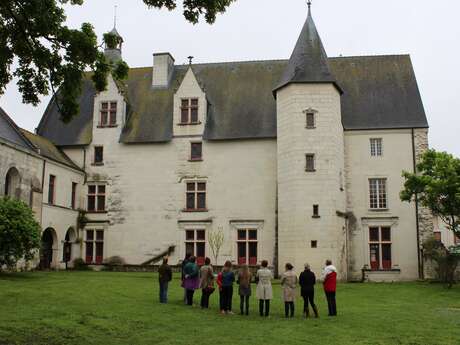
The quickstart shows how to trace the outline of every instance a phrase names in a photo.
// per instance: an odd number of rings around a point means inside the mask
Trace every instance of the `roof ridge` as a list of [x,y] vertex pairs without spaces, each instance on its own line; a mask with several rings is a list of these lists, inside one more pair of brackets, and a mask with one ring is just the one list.
[[405,53],[403,54],[387,54],[363,55],[357,55],[343,56],[339,56],[327,57],[330,59],[340,59],[359,58],[366,58],[385,57],[401,57],[410,56],[410,53]]

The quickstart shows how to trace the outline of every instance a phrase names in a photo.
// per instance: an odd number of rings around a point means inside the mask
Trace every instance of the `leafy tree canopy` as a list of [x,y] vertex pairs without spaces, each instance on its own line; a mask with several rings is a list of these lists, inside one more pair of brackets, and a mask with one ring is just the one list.
[[40,226],[34,218],[32,210],[24,202],[6,197],[0,199],[0,270],[3,265],[13,267],[17,261],[23,258],[28,261],[33,258],[36,250],[40,247]]
[[[0,5],[0,95],[4,93],[6,86],[14,76],[18,79],[18,87],[25,103],[36,105],[40,102],[39,97],[59,89],[57,99],[62,121],[69,122],[79,111],[77,99],[81,92],[82,75],[87,69],[93,72],[92,77],[97,91],[105,91],[107,84],[107,76],[111,72],[116,79],[122,79],[127,76],[128,66],[122,61],[115,63],[107,61],[98,44],[97,37],[91,24],[83,23],[79,29],[72,29],[65,25],[66,16],[63,8],[63,4],[82,5],[84,0],[1,0]],[[226,8],[235,0],[183,0],[184,18],[193,23],[197,23],[202,14],[209,24],[214,22],[217,14],[225,12]],[[177,0],[142,0],[148,7],[172,9],[177,6]],[[108,47],[114,46],[116,38],[110,34],[105,34],[104,39]],[[13,62],[17,62],[18,67],[12,70]]]
[[416,197],[421,204],[431,210],[434,215],[439,216],[449,229],[460,235],[460,160],[445,152],[437,152],[434,150],[428,150],[421,156],[421,160],[417,166],[417,173],[402,172],[405,179],[404,188],[400,194],[401,200],[409,202]]

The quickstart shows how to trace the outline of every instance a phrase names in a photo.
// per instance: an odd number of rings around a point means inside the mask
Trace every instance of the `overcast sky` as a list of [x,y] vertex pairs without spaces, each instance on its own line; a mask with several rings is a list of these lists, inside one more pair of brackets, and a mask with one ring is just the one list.
[[[313,0],[313,15],[327,52],[329,56],[379,55],[410,53],[430,126],[430,145],[436,149],[451,152],[460,158],[460,69],[458,65],[460,53],[460,26],[458,22],[460,2],[452,0],[387,0],[383,1],[355,0]],[[148,9],[141,0],[86,0],[83,6],[66,6],[69,26],[78,27],[85,21],[93,24],[99,37],[113,27],[114,4],[118,5],[117,28],[124,39],[123,58],[131,67],[152,66],[152,53],[168,51],[174,56],[177,64],[185,63],[189,55],[195,56],[194,62],[209,62],[276,59],[285,59],[289,58],[307,14],[306,0],[237,0],[226,13],[218,17],[214,26],[203,23],[194,26],[183,19],[181,8],[171,12],[166,10]],[[20,95],[12,81],[4,95],[0,97],[0,104],[21,127],[32,130],[36,127],[49,100],[46,96],[38,107],[22,104]]]

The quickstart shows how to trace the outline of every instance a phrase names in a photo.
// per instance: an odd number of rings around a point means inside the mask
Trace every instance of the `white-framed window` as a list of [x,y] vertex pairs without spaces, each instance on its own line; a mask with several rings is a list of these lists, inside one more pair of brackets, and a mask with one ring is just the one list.
[[387,178],[369,178],[369,193],[370,209],[388,209],[387,200]]
[[102,184],[88,184],[87,205],[87,211],[92,212],[104,212],[106,204],[106,185]]
[[369,244],[370,266],[371,270],[390,270],[392,267],[392,244],[391,227],[387,226],[370,226],[369,229]]
[[237,245],[238,265],[248,264],[249,265],[257,265],[258,240],[258,233],[257,229],[237,229]]
[[370,148],[371,156],[382,156],[383,152],[382,142],[382,138],[371,138],[370,141]]
[[203,265],[205,260],[206,254],[206,231],[203,229],[185,229],[185,247],[186,253],[192,255],[196,257],[196,263],[199,265]]
[[102,264],[104,255],[104,230],[98,229],[88,229],[84,232],[86,233],[85,238],[85,260],[87,264]]

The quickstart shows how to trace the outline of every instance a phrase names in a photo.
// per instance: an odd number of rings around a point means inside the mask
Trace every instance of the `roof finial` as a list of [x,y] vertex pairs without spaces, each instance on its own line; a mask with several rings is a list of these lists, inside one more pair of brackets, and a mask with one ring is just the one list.
[[308,9],[310,10],[311,8],[312,1],[311,0],[307,0]]
[[192,62],[194,57],[192,56],[188,56],[189,64],[190,65],[192,65]]
[[114,28],[116,28],[117,14],[117,5],[114,5]]

